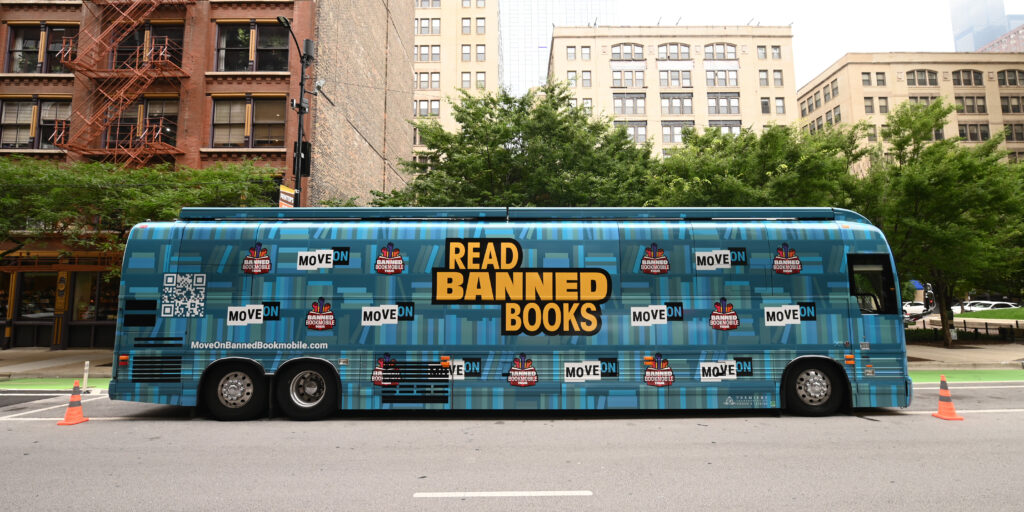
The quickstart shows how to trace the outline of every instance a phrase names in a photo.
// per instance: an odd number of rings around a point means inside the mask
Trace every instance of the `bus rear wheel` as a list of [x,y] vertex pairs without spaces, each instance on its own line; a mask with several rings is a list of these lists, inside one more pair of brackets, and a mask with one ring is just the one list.
[[277,375],[277,400],[280,407],[288,417],[294,420],[314,420],[324,418],[338,409],[338,378],[321,364],[303,362],[288,366]]
[[838,372],[825,362],[819,361],[808,361],[795,364],[789,373],[785,386],[787,410],[795,414],[805,416],[823,416],[835,413],[842,403],[844,390]]
[[216,419],[223,421],[231,421],[255,419],[264,412],[267,401],[267,386],[263,375],[250,366],[239,364],[228,364],[211,369],[205,380],[204,402],[211,415]]

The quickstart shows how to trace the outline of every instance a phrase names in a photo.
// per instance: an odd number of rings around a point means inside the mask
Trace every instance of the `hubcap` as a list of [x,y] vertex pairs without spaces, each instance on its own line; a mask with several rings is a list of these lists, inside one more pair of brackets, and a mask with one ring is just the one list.
[[803,403],[812,406],[819,406],[827,402],[831,395],[831,384],[828,376],[818,369],[806,369],[797,376],[796,385],[797,394]]
[[230,408],[239,408],[244,406],[251,399],[253,391],[253,380],[245,373],[236,371],[225,375],[220,381],[218,386],[219,392],[218,397],[221,404]]
[[322,401],[325,395],[326,388],[326,384],[322,375],[315,371],[307,370],[299,373],[293,377],[290,383],[290,396],[294,404],[303,407],[313,407]]

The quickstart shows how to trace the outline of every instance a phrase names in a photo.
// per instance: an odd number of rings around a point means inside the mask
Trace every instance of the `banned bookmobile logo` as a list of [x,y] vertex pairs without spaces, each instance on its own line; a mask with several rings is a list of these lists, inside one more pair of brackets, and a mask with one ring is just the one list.
[[502,306],[502,334],[592,335],[600,331],[602,324],[601,305],[610,298],[611,278],[604,269],[570,268],[522,268],[523,250],[515,239],[464,239],[448,238],[445,243],[445,267],[433,269],[433,304],[494,304]]
[[665,255],[665,251],[657,246],[658,245],[652,242],[652,246],[644,248],[644,254],[641,260],[641,264],[640,269],[642,273],[657,275],[667,273],[670,269],[669,258]]
[[242,273],[256,275],[267,273],[272,270],[272,264],[267,249],[263,247],[261,243],[257,242],[254,247],[249,248],[249,254],[243,258],[242,267]]

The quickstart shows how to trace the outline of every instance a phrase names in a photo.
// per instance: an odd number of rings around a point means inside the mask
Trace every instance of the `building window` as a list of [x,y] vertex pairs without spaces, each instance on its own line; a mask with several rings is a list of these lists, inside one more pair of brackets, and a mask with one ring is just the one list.
[[826,85],[822,90],[824,97],[824,101],[827,103],[831,98],[831,92],[830,88]]
[[763,87],[769,86],[768,70],[759,70],[759,85]]
[[477,0],[476,4],[478,8],[481,8],[486,6],[486,0]]
[[440,100],[414,100],[413,103],[415,117],[421,117],[438,116],[439,114]]
[[704,48],[704,60],[736,59],[736,49],[735,45],[723,43],[708,44]]
[[465,89],[469,89],[471,86],[471,72],[461,72],[461,88]]
[[567,46],[566,49],[566,56],[567,60],[571,61],[576,60],[576,47],[574,46]]
[[867,133],[867,140],[871,142],[873,142],[877,141],[877,132],[878,134],[877,126],[873,125],[871,125],[868,132]]
[[775,98],[775,108],[776,114],[785,114],[786,111],[784,98]]
[[415,34],[420,35],[440,34],[440,18],[418,18],[414,20]]
[[574,108],[578,107],[577,106],[578,101],[577,98],[569,98],[569,103],[570,107]]
[[989,139],[989,128],[988,124],[964,124],[962,123],[958,125],[959,131],[959,135],[962,139],[970,141],[985,141]]
[[1024,124],[1004,124],[1004,129],[1005,133],[1006,141],[1024,142]]
[[956,96],[955,101],[961,113],[974,114],[974,113],[981,114],[987,113],[986,105],[984,96]]
[[888,105],[888,97],[878,97],[878,110],[880,114],[886,114],[889,112]]
[[582,107],[589,115],[592,111],[593,103],[591,98],[583,98],[582,101]]
[[591,57],[591,47],[587,46],[582,46],[581,49],[581,56],[582,60],[587,61],[589,61]]
[[841,117],[840,108],[841,107],[837,106],[833,109],[833,114],[834,120],[837,124],[841,122]]
[[486,33],[486,18],[476,18],[476,32],[479,36]]
[[664,115],[688,115],[693,113],[692,106],[692,93],[663,93],[661,96],[661,113]]
[[690,129],[694,126],[694,121],[690,120],[684,120],[682,121],[666,121],[662,122],[663,139],[663,143],[682,143],[683,131]]
[[674,88],[685,87],[691,87],[691,71],[679,71],[673,70],[671,71],[660,71],[659,74],[661,87],[670,87]]
[[486,72],[476,72],[476,84],[477,88],[482,89],[486,88]]
[[767,50],[766,46],[757,46],[757,58],[762,60],[767,58]]
[[486,60],[486,45],[481,44],[476,46],[476,60],[481,62]]
[[838,80],[834,78],[831,83],[832,96],[835,98],[838,97],[839,89],[838,84]]
[[706,85],[709,87],[713,87],[718,86],[722,87],[727,86],[734,87],[738,86],[737,71],[733,70],[721,70],[717,71],[706,71]]
[[471,61],[471,45],[461,45],[461,56],[462,56],[461,60],[465,62],[466,61]]
[[646,114],[645,107],[645,99],[646,95],[642,93],[615,93],[613,96],[613,110],[614,114],[625,115],[642,115]]
[[471,7],[472,0],[462,0],[462,7],[467,8]]
[[805,101],[801,101],[800,104],[801,113],[801,117],[805,117],[807,114],[807,106]]
[[172,99],[146,99],[145,104],[145,121],[144,132],[148,140],[168,144],[172,146],[176,145],[176,137],[179,107],[178,98]]
[[[288,71],[289,33],[287,28],[275,25],[252,24],[224,24],[218,26],[217,71]],[[250,51],[250,42],[255,38],[256,46]],[[119,59],[128,58],[119,55]]]
[[462,34],[465,35],[471,34],[471,18],[461,18]]
[[1024,99],[1018,96],[1001,96],[1000,100],[1002,113],[1021,113],[1022,111],[1021,106]]
[[772,51],[772,58],[775,59],[782,59],[781,46],[773,46],[771,47]]
[[773,78],[774,86],[779,87],[783,86],[783,72],[780,70],[773,70]]
[[917,70],[911,70],[907,72],[907,86],[938,86],[937,73],[938,72],[930,70],[919,69]]
[[[285,98],[271,99],[238,98],[240,99],[215,99],[213,105],[213,120],[212,139],[213,147],[284,147],[284,137],[286,102]],[[251,118],[247,118],[247,111],[251,113]]]
[[658,46],[658,60],[686,60],[690,58],[688,45],[679,43],[666,43]]
[[[44,25],[18,26],[14,25],[9,28],[8,58],[5,70],[11,73],[68,73],[69,71],[61,62],[61,51],[64,46],[64,40],[68,38],[71,49],[77,45],[78,26],[52,26]],[[43,61],[39,62],[40,54],[39,48],[40,39],[45,36],[46,48],[42,55]]]
[[621,126],[625,127],[627,136],[635,143],[640,144],[644,143],[646,140],[646,121],[615,121],[614,124],[616,127]]
[[568,84],[571,88],[576,86],[577,78],[577,72],[575,71],[567,71],[567,80]]
[[952,81],[954,86],[983,86],[982,76],[982,72],[974,70],[958,70],[952,72]]
[[922,104],[926,106],[930,104],[931,102],[935,101],[936,97],[934,96],[908,96],[908,101],[913,104]]
[[861,73],[862,77],[862,85],[865,86],[871,86],[872,81],[870,72],[863,72]]
[[414,47],[414,57],[416,61],[424,62],[433,61],[440,61],[440,45],[422,45]]
[[644,87],[644,71],[612,71],[612,87],[635,87],[640,88]]
[[592,80],[591,75],[591,71],[585,70],[582,73],[582,87],[591,87]]
[[709,123],[709,129],[716,129],[721,131],[721,133],[726,134],[739,135],[741,130],[741,121],[711,120]]
[[613,45],[612,48],[611,60],[643,60],[643,46],[638,44],[623,43],[625,44],[621,44]]
[[761,114],[771,114],[771,105],[769,97],[761,97],[760,101],[761,107]]
[[1006,70],[997,72],[997,81],[999,86],[1024,86],[1024,71],[1018,70]]
[[826,111],[825,114],[825,125],[828,126],[832,126],[833,122],[833,118],[832,120],[833,115],[831,111]]
[[[58,123],[70,119],[70,98],[63,100],[8,100],[0,102],[0,148],[11,149],[54,149],[57,142],[64,142],[64,139],[59,140],[55,139],[63,134],[66,138],[66,128],[59,134],[57,128]],[[33,110],[37,106],[38,117],[33,118]],[[34,132],[35,137],[29,136]]]
[[875,75],[875,82],[877,86],[885,86],[886,84],[886,76],[884,72],[876,72]]
[[865,114],[874,114],[874,104],[873,97],[864,97],[864,106]]
[[[821,107],[821,97],[820,92],[816,91],[813,96],[814,100],[814,110],[815,110]],[[809,110],[811,110],[810,107]]]
[[737,115],[740,113],[739,108],[739,93],[708,93],[708,114],[713,115]]

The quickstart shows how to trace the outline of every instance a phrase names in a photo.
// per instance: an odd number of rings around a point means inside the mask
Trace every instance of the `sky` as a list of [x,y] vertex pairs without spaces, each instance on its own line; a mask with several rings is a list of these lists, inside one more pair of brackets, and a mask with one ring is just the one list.
[[[903,51],[952,52],[954,48],[948,0],[858,0],[850,2],[827,2],[802,0],[614,0],[615,20],[598,20],[598,25],[658,25],[674,25],[677,21],[681,25],[792,25],[794,63],[798,89],[804,85],[845,54],[852,52],[892,52]],[[1024,0],[1006,0],[1005,7],[1007,14],[1024,13]]]

